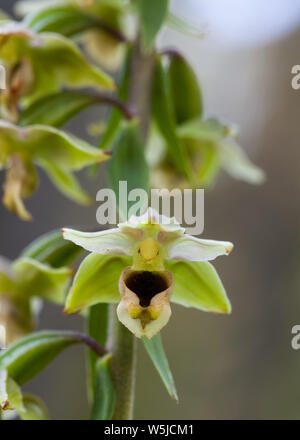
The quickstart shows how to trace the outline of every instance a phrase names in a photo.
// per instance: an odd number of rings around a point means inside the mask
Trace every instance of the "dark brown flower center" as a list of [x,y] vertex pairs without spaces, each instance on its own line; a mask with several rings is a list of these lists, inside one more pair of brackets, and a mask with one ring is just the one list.
[[148,307],[150,304],[152,298],[157,294],[164,291],[169,287],[167,281],[163,276],[158,273],[147,271],[143,271],[139,272],[134,272],[130,274],[126,281],[126,286],[133,292],[137,295],[140,301],[140,305],[143,307]]

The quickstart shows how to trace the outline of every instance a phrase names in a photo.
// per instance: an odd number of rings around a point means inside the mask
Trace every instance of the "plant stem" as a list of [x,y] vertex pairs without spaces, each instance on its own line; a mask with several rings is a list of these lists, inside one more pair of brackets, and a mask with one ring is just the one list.
[[139,36],[134,44],[131,71],[131,81],[128,102],[129,108],[135,109],[140,122],[140,128],[143,142],[145,142],[148,134],[151,111],[151,103],[152,83],[155,61],[155,51],[145,53],[142,48],[141,38]]
[[[120,323],[117,317],[115,308],[112,308],[110,318],[110,335],[109,348],[113,354],[111,362],[111,372],[116,395],[116,401],[113,420],[129,420],[133,418],[133,414],[136,360],[136,338],[124,325]],[[149,124],[151,112],[151,103],[152,81],[155,62],[155,52],[143,53],[140,36],[138,36],[133,48],[130,82],[128,101],[128,107],[134,110],[139,119],[141,136],[144,143],[146,142],[149,128]]]
[[135,383],[136,361],[136,339],[133,334],[129,332],[125,326],[121,324],[117,317],[115,307],[112,307],[110,319],[111,325],[111,341],[113,352],[113,356],[111,362],[111,368],[112,378],[115,390],[115,407],[112,419],[115,420],[131,420],[133,417],[134,395]]

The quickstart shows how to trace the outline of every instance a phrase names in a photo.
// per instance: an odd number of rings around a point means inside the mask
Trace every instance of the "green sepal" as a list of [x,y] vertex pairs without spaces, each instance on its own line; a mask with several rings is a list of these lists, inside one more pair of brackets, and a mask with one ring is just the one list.
[[110,255],[103,255],[92,253],[85,258],[79,267],[68,295],[65,308],[65,313],[76,313],[80,311],[84,308],[99,303],[115,303],[120,301],[120,296],[118,288],[118,283],[122,270],[126,267],[131,265],[132,259],[127,257]]
[[11,66],[25,59],[30,63],[31,71],[28,80],[33,85],[24,93],[29,103],[45,94],[59,90],[62,86],[71,87],[95,87],[101,89],[115,89],[115,84],[113,79],[99,69],[88,62],[77,47],[75,43],[59,34],[51,33],[36,34],[24,25],[14,22],[0,22],[0,58],[7,66]]
[[18,291],[23,293],[26,297],[38,296],[56,303],[62,304],[64,302],[67,290],[72,274],[72,270],[65,267],[55,268],[30,258],[23,257],[16,260],[13,264],[13,269],[16,274],[17,279],[16,284]]
[[60,192],[70,199],[80,204],[85,205],[89,205],[93,203],[93,199],[81,186],[74,174],[65,167],[61,166],[50,161],[46,161],[40,160],[39,164],[44,170],[52,182],[57,188]]
[[86,142],[53,127],[42,125],[34,125],[22,128],[2,120],[0,120],[0,138],[1,144],[0,159],[0,163],[5,164],[10,156],[14,153],[19,153],[31,158],[35,161],[42,160],[51,161],[59,166],[68,168],[72,170],[78,170],[93,163],[107,160],[110,157],[102,151],[93,147]]
[[215,269],[211,263],[207,262],[179,261],[168,260],[165,263],[166,269],[170,270],[174,277],[174,289],[171,301],[186,307],[193,307],[202,311],[218,313],[231,313],[231,306],[223,285]]

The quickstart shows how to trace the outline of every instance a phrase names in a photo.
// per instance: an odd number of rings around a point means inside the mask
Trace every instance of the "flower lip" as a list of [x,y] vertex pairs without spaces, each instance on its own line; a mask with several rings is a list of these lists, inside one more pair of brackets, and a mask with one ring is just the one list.
[[158,294],[165,291],[169,288],[169,284],[168,279],[159,272],[141,271],[132,271],[124,280],[126,286],[133,292],[138,296],[141,307],[148,307],[150,304],[153,297]]
[[119,281],[119,289],[121,296],[121,301],[118,306],[117,311],[119,320],[132,332],[138,337],[144,337],[151,338],[161,330],[166,325],[169,320],[171,315],[170,300],[174,287],[174,281],[172,273],[168,270],[160,271],[140,271],[132,270],[131,267],[126,267],[121,274]]

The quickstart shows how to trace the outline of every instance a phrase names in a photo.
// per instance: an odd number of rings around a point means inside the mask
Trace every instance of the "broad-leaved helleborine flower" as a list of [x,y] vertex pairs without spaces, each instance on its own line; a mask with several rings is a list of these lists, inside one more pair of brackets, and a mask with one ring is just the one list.
[[117,312],[119,320],[138,337],[152,337],[166,325],[171,315],[170,301],[186,306],[217,313],[230,313],[230,305],[223,286],[214,268],[208,261],[220,256],[229,254],[234,246],[229,242],[200,239],[186,234],[184,229],[173,219],[159,215],[150,208],[145,214],[139,217],[132,216],[127,222],[119,224],[117,228],[98,232],[87,233],[69,229],[62,230],[64,238],[73,242],[91,252],[81,263],[68,296],[65,309],[66,313],[75,313],[86,307],[97,303],[118,302]]

